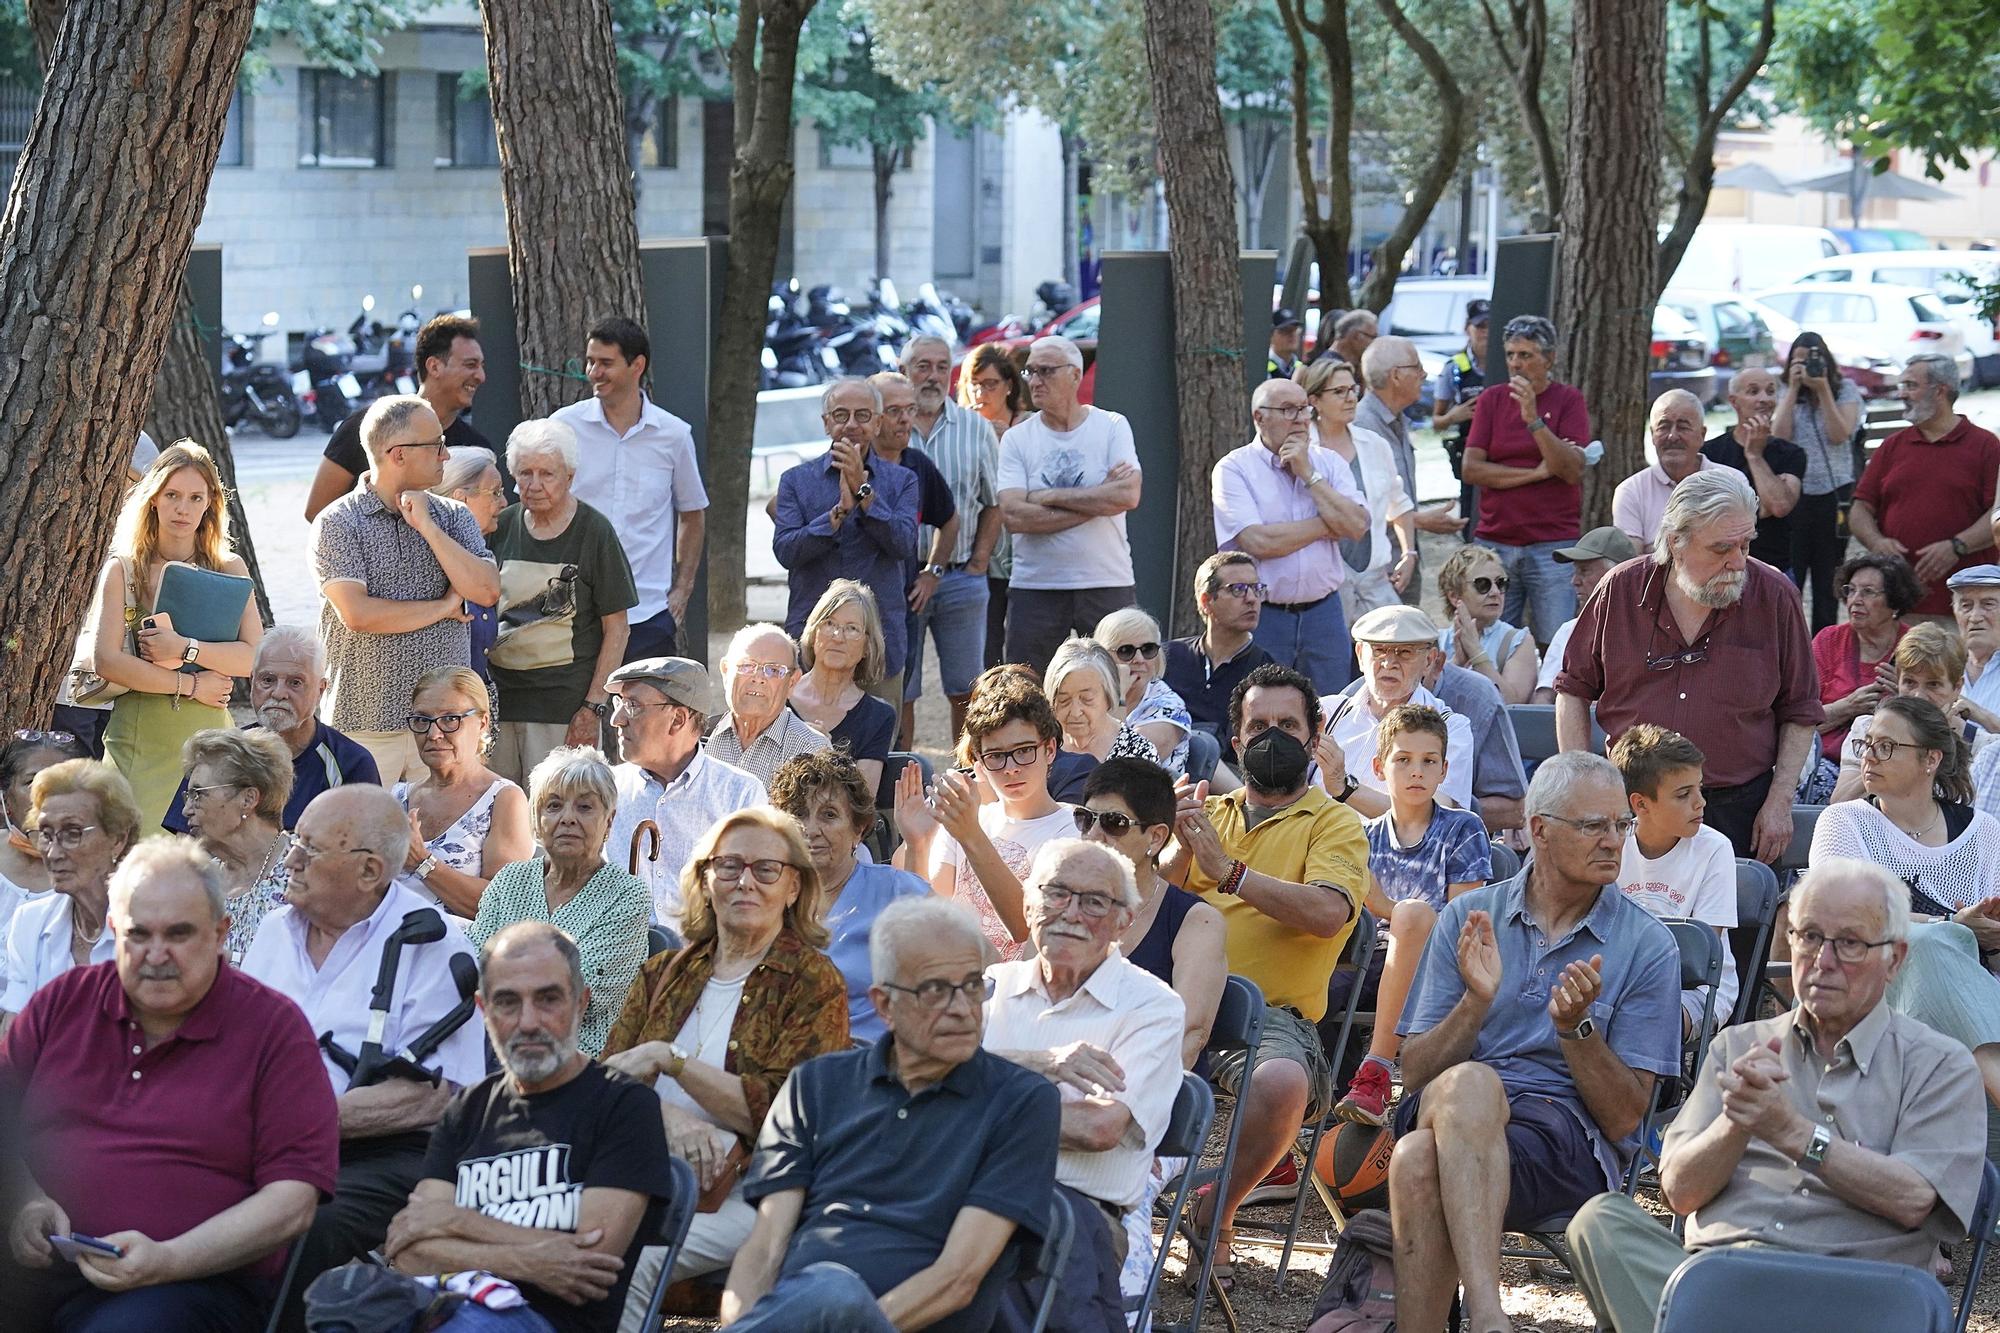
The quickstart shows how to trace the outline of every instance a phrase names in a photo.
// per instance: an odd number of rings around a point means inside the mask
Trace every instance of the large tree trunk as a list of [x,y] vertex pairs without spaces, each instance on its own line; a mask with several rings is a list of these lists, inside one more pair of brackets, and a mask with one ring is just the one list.
[[[1245,372],[1238,349],[1245,323],[1233,206],[1234,190],[1215,79],[1216,41],[1213,12],[1206,0],[1145,0],[1147,68],[1155,106],[1157,139],[1167,208],[1173,291],[1176,397],[1179,433],[1178,531],[1205,553],[1213,526],[1209,477],[1223,453],[1241,441],[1246,413]],[[1171,632],[1179,636],[1199,631],[1190,568],[1175,571]]]
[[902,150],[877,144],[871,145],[874,239],[874,276],[881,278],[889,276],[891,250],[889,208],[893,196],[894,174]]
[[[1353,305],[1348,267],[1353,227],[1351,144],[1353,117],[1352,53],[1345,0],[1321,0],[1317,18],[1310,9],[1311,0],[1277,0],[1293,55],[1294,150],[1304,211],[1303,231],[1314,244],[1325,342],[1331,338],[1331,317]],[[1308,112],[1310,102],[1307,34],[1318,40],[1326,63],[1328,116],[1327,125],[1328,165],[1325,184],[1327,203],[1323,212],[1319,200],[1320,186],[1313,168]]]
[[1399,222],[1375,251],[1375,262],[1358,297],[1360,305],[1379,314],[1389,303],[1406,254],[1457,171],[1467,135],[1469,120],[1463,94],[1445,59],[1394,0],[1376,0],[1380,9],[1402,40],[1421,61],[1438,95],[1438,130],[1432,155],[1414,186]]
[[[609,6],[605,0],[481,0],[509,246],[509,263],[522,363],[555,369],[581,356],[584,333],[596,320],[616,314],[640,320],[644,312],[633,187],[623,131],[624,119]],[[522,379],[523,417],[542,417],[583,396],[583,384],[565,374],[531,372]]]
[[131,443],[143,422],[146,402],[130,388],[154,383],[174,318],[188,253],[220,146],[228,104],[253,20],[254,0],[77,0],[61,29],[0,227],[0,493],[0,547],[14,555],[0,567],[0,715],[15,725],[42,725],[50,715],[122,496]]
[[709,602],[710,633],[732,631],[745,623],[745,522],[758,381],[768,298],[778,254],[782,218],[793,180],[793,89],[801,27],[815,0],[743,0],[730,56],[734,103],[734,154],[730,173],[728,260],[715,346],[710,364],[707,441]]
[[1775,0],[1763,0],[1759,30],[1741,68],[1711,105],[1711,40],[1709,11],[1703,7],[1698,20],[1698,65],[1693,92],[1702,117],[1683,164],[1683,176],[1678,188],[1675,217],[1658,250],[1655,293],[1664,291],[1705,213],[1714,180],[1714,151],[1720,130],[1735,105],[1762,70],[1774,39]]
[[1618,0],[1577,0],[1574,10],[1575,33],[1557,317],[1564,347],[1557,372],[1582,392],[1607,455],[1585,478],[1583,529],[1608,523],[1615,484],[1645,465],[1643,449],[1651,318],[1654,302],[1664,109],[1665,5]]

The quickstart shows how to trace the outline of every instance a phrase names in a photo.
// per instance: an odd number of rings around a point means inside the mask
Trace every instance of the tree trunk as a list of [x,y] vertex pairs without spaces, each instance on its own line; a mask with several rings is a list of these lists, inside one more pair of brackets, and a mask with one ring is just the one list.
[[1745,58],[1743,66],[1711,106],[1709,99],[1710,79],[1710,47],[1708,10],[1704,9],[1699,20],[1699,71],[1697,75],[1696,102],[1703,112],[1677,192],[1676,214],[1668,232],[1660,243],[1656,269],[1655,293],[1664,292],[1706,210],[1714,179],[1714,150],[1722,125],[1753,80],[1762,72],[1773,41],[1775,20],[1775,0],[1763,0],[1758,36]]
[[706,467],[710,505],[707,527],[711,632],[731,632],[745,623],[745,521],[757,391],[768,298],[778,254],[782,218],[793,180],[793,91],[800,31],[815,0],[743,0],[730,58],[734,104],[734,152],[730,176],[727,270],[709,380]]
[[0,570],[0,714],[21,727],[46,724],[122,498],[130,449],[145,415],[145,400],[130,388],[154,383],[173,323],[189,250],[222,139],[227,107],[253,20],[254,0],[77,0],[61,28],[0,226],[0,503],[0,547],[15,554]]
[[1395,0],[1377,0],[1378,6],[1406,46],[1416,54],[1437,92],[1439,130],[1431,157],[1413,188],[1400,220],[1376,250],[1374,264],[1359,295],[1359,305],[1379,314],[1390,302],[1405,256],[1455,175],[1469,129],[1464,96],[1440,52],[1408,18]]
[[521,360],[526,368],[521,389],[524,418],[540,418],[583,396],[583,381],[555,371],[581,356],[584,331],[605,316],[644,317],[633,184],[623,134],[623,107],[608,0],[571,0],[555,5],[536,0],[481,0],[508,237],[510,270]]
[[[1173,295],[1179,476],[1176,511],[1177,529],[1204,555],[1212,546],[1211,472],[1223,454],[1242,440],[1246,413],[1245,372],[1239,351],[1244,325],[1230,166],[1214,74],[1216,41],[1213,11],[1205,0],[1145,0],[1147,68],[1155,105],[1157,141],[1168,212]],[[1191,561],[1175,571],[1170,633],[1183,636],[1200,629],[1193,598]]]
[[1656,227],[1661,184],[1660,158],[1664,121],[1665,7],[1661,4],[1636,4],[1628,0],[1577,0],[1574,10],[1575,33],[1557,317],[1564,347],[1556,371],[1585,395],[1596,435],[1606,442],[1606,457],[1586,474],[1583,529],[1608,523],[1615,484],[1645,465],[1642,442],[1648,399],[1648,360],[1657,253]]
[[890,237],[889,208],[893,195],[893,176],[901,150],[871,144],[871,160],[873,179],[875,274],[877,278],[888,277],[890,270]]

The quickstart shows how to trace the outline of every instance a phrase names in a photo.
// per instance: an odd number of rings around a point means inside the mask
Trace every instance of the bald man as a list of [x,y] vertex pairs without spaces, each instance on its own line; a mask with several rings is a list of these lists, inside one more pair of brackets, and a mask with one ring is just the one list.
[[1800,499],[1807,461],[1805,451],[1793,442],[1771,434],[1779,389],[1776,373],[1758,368],[1738,371],[1730,381],[1727,397],[1738,419],[1731,429],[1707,441],[1701,450],[1704,458],[1736,469],[1748,478],[1759,499],[1759,517],[1750,555],[1780,569],[1789,569],[1792,563],[1790,514]]
[[1648,431],[1655,462],[1618,483],[1613,499],[1613,522],[1641,550],[1651,550],[1669,499],[1679,482],[1698,471],[1721,466],[1705,457],[1701,451],[1704,417],[1700,400],[1686,390],[1670,389],[1654,401],[1648,415]]

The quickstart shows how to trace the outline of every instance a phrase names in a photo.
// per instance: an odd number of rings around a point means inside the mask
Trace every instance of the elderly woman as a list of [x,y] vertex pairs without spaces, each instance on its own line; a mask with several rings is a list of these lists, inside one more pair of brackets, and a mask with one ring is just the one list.
[[1118,717],[1114,707],[1121,696],[1116,660],[1096,641],[1073,636],[1058,647],[1043,678],[1041,687],[1063,728],[1061,747],[1102,760],[1117,756],[1131,756],[1162,764],[1158,749],[1142,734]]
[[1353,366],[1342,360],[1325,357],[1293,368],[1292,378],[1305,392],[1314,418],[1313,443],[1338,455],[1348,467],[1356,485],[1364,494],[1371,528],[1364,537],[1338,543],[1347,572],[1339,591],[1348,624],[1375,607],[1396,604],[1418,566],[1415,505],[1404,485],[1389,442],[1373,432],[1352,425],[1363,391]]
[[1852,723],[1895,690],[1894,670],[1889,660],[1909,626],[1900,619],[1921,601],[1922,589],[1908,563],[1894,555],[1865,554],[1843,563],[1838,574],[1840,596],[1849,616],[1846,622],[1824,627],[1812,639],[1826,717],[1819,727],[1822,755],[1838,763]]
[[623,545],[610,521],[571,492],[578,462],[578,444],[572,428],[556,420],[532,420],[518,425],[508,439],[507,458],[522,500],[501,513],[489,543],[501,573],[498,637],[488,655],[500,711],[492,762],[495,770],[519,783],[556,746],[595,746],[612,707],[606,677],[622,662],[628,636],[627,611],[638,603],[636,589]]
[[[977,413],[990,425],[996,440],[1035,411],[1022,367],[1014,361],[1012,351],[999,343],[988,343],[971,348],[960,368],[958,383],[959,402]],[[989,592],[984,667],[1000,665],[1012,559],[1011,536],[1002,528],[986,572]]]
[[[1903,635],[1885,666],[1894,686],[1892,697],[1922,698],[1935,705],[1958,732],[1974,758],[1995,740],[1995,732],[1974,718],[2000,721],[1962,696],[1966,655],[1956,635],[1940,625],[1920,622]],[[1874,713],[1855,718],[1841,759],[1830,801],[1855,800],[1864,794],[1861,773],[1860,744],[1872,731]]]
[[769,787],[772,803],[799,821],[824,896],[821,921],[831,937],[824,950],[846,981],[850,1036],[857,1042],[872,1042],[886,1032],[869,996],[872,975],[868,949],[870,930],[883,909],[898,898],[930,896],[932,889],[924,879],[901,869],[857,859],[857,849],[876,821],[875,795],[853,762],[835,750],[799,755],[780,766]]
[[559,747],[545,756],[530,776],[529,803],[544,856],[503,865],[490,881],[466,936],[476,949],[504,927],[526,920],[548,921],[563,930],[579,947],[590,996],[578,1037],[580,1049],[594,1058],[603,1050],[613,1017],[619,1013],[648,950],[647,926],[653,904],[646,882],[606,862],[603,852],[616,807],[615,777],[605,757],[593,747]]
[[244,577],[248,569],[231,549],[223,524],[224,490],[214,463],[205,448],[185,439],[164,450],[128,494],[96,590],[92,668],[104,680],[129,691],[115,699],[104,735],[105,754],[131,785],[146,830],[156,833],[181,779],[181,744],[196,731],[232,725],[226,706],[236,677],[249,675],[262,628],[254,598],[246,597],[234,638],[203,643],[178,633],[169,614],[153,612],[163,573],[170,561]]
[[1164,682],[1163,632],[1154,617],[1135,606],[1110,613],[1095,626],[1094,641],[1113,657],[1119,682],[1113,713],[1154,746],[1162,767],[1176,777],[1186,774],[1192,721],[1183,699]]
[[461,917],[474,919],[489,879],[503,866],[529,858],[533,845],[527,800],[518,785],[494,773],[483,761],[491,725],[487,690],[480,678],[466,667],[434,667],[417,680],[408,721],[429,775],[419,783],[397,782],[391,792],[409,813],[412,834],[401,882]]
[[1841,522],[1842,508],[1852,494],[1856,478],[1854,451],[1849,447],[1861,415],[1861,392],[1844,376],[1821,334],[1804,330],[1793,339],[1780,380],[1780,397],[1773,413],[1771,434],[1796,444],[1805,452],[1807,465],[1799,501],[1791,512],[1792,575],[1803,590],[1810,579],[1812,600],[1812,626],[1816,633],[1836,623],[1835,571],[1848,546]]
[[778,768],[797,755],[827,749],[830,739],[788,708],[794,682],[799,676],[797,646],[780,625],[754,622],[734,634],[721,662],[729,712],[704,743],[708,755],[749,772],[768,789]]
[[792,688],[789,707],[855,761],[872,790],[879,790],[883,768],[894,741],[898,720],[895,708],[865,690],[881,679],[887,653],[874,593],[859,581],[840,579],[833,581],[807,617],[798,649],[805,673]]
[[[479,445],[451,446],[440,482],[430,488],[431,492],[466,504],[483,534],[490,539],[496,529],[498,517],[508,503],[503,478],[492,451]],[[496,607],[467,604],[474,618],[470,622],[472,669],[490,681],[487,657],[498,633]]]
[[0,993],[0,1017],[18,1013],[37,990],[70,968],[108,961],[116,956],[116,940],[106,928],[109,876],[139,835],[141,817],[128,783],[112,764],[88,759],[70,759],[41,770],[31,784],[28,824],[34,828],[53,891],[18,908],[7,930],[5,990]]
[[20,906],[50,890],[50,876],[28,825],[31,785],[38,772],[64,760],[90,757],[85,746],[74,734],[64,731],[22,731],[0,746],[0,815],[5,817],[5,839],[0,841],[0,941],[4,941],[7,926]]
[[[840,973],[821,951],[830,937],[820,921],[821,885],[798,824],[791,816],[767,806],[754,806],[726,815],[698,842],[682,874],[684,948],[646,961],[604,1048],[606,1065],[656,1087],[670,1149],[692,1165],[705,1191],[738,1174],[781,1084],[795,1066],[815,1056],[849,1047],[846,988]],[[698,1214],[669,1278],[674,1281],[727,1268],[750,1232],[756,1213],[742,1198],[739,1178],[717,1211]],[[661,1250],[647,1250],[634,1275],[634,1288],[647,1289],[661,1262]]]
[[268,911],[281,905],[289,877],[285,859],[292,840],[281,823],[294,778],[292,755],[284,740],[272,730],[212,729],[196,733],[182,748],[187,791],[183,808],[189,832],[224,870],[230,925],[225,949],[232,963],[240,963]]
[[1496,684],[1507,704],[1528,703],[1541,665],[1529,630],[1507,623],[1501,616],[1510,580],[1497,556],[1484,547],[1467,543],[1452,553],[1438,574],[1439,589],[1450,618],[1438,645],[1448,662],[1474,671]]

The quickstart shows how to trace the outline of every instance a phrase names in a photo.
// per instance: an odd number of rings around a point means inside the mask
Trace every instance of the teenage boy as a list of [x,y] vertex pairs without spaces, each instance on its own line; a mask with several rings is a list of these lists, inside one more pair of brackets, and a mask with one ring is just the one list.
[[1377,754],[1371,763],[1377,783],[1388,791],[1391,809],[1366,822],[1371,880],[1366,909],[1388,925],[1387,949],[1376,953],[1364,991],[1364,1004],[1372,990],[1377,1018],[1368,1053],[1334,1112],[1340,1120],[1373,1126],[1383,1126],[1402,1040],[1395,1028],[1438,913],[1448,900],[1484,884],[1491,876],[1490,845],[1482,818],[1471,811],[1442,806],[1434,798],[1448,771],[1446,715],[1425,705],[1403,705],[1390,710],[1379,725]]
[[[1712,1001],[1716,1027],[1730,1021],[1739,986],[1728,940],[1728,929],[1737,924],[1734,851],[1726,835],[1703,824],[1703,754],[1689,739],[1651,723],[1643,723],[1628,728],[1611,747],[1609,755],[1623,777],[1635,823],[1626,838],[1617,884],[1630,899],[1660,918],[1687,918],[1715,926],[1724,943],[1721,983]],[[1709,999],[1704,989],[1683,993],[1684,1034],[1694,1030]]]

